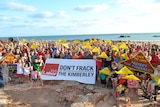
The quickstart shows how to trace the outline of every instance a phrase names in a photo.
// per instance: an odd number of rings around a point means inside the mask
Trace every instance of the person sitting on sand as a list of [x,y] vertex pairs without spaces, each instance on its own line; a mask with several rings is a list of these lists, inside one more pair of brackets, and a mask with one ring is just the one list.
[[104,87],[108,85],[108,80],[109,80],[108,76],[110,76],[103,73],[99,73],[99,77],[98,80],[101,84],[103,88]]
[[122,95],[122,93],[123,95],[126,89],[122,84],[119,84],[116,88],[116,97],[118,97]]
[[117,63],[113,61],[111,65],[111,69],[112,73],[111,77],[113,88],[114,90],[117,85],[118,79],[118,74],[116,73],[118,70],[118,64]]

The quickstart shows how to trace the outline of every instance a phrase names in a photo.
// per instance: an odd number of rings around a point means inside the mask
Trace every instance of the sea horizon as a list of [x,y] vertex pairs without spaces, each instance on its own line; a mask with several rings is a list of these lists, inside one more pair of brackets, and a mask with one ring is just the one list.
[[[160,32],[154,32],[152,33],[112,33],[108,34],[110,33],[102,34],[73,34],[59,35],[61,34],[57,35],[43,35],[27,36],[10,36],[0,37],[1,40],[6,40],[11,37],[15,40],[27,39],[29,41],[33,39],[36,40],[41,40],[54,41],[59,40],[63,38],[67,40],[77,40],[75,39],[82,40],[94,38],[105,40],[107,39],[112,40],[122,40],[127,41],[125,40],[142,41],[160,41]],[[124,36],[125,37],[120,37],[120,36]],[[158,37],[153,37],[156,36]]]

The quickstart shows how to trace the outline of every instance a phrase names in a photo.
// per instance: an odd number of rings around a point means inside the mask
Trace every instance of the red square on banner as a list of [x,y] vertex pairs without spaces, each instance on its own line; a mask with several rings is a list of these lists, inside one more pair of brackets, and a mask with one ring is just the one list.
[[46,64],[43,70],[43,74],[54,76],[56,76],[58,72],[59,64]]

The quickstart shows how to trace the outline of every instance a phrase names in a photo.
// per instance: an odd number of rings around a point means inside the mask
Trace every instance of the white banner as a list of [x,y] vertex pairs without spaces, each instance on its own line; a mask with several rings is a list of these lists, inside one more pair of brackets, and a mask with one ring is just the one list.
[[95,60],[81,59],[47,59],[43,70],[41,76],[42,79],[45,80],[72,80],[77,81],[82,83],[91,84],[95,84],[96,70],[96,64]]

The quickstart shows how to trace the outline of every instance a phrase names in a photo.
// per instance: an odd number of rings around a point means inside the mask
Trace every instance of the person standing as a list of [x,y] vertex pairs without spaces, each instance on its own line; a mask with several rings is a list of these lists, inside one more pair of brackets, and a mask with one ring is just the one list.
[[2,65],[2,73],[5,84],[8,84],[8,80],[9,70],[8,65],[5,61]]
[[17,76],[19,79],[19,83],[22,84],[23,82],[23,73],[24,75],[23,66],[22,59],[19,59],[17,65]]
[[35,58],[34,62],[32,63],[33,67],[33,68],[38,74],[38,78],[40,81],[42,87],[43,85],[43,80],[41,79],[41,75],[40,62],[39,63],[38,58]]

